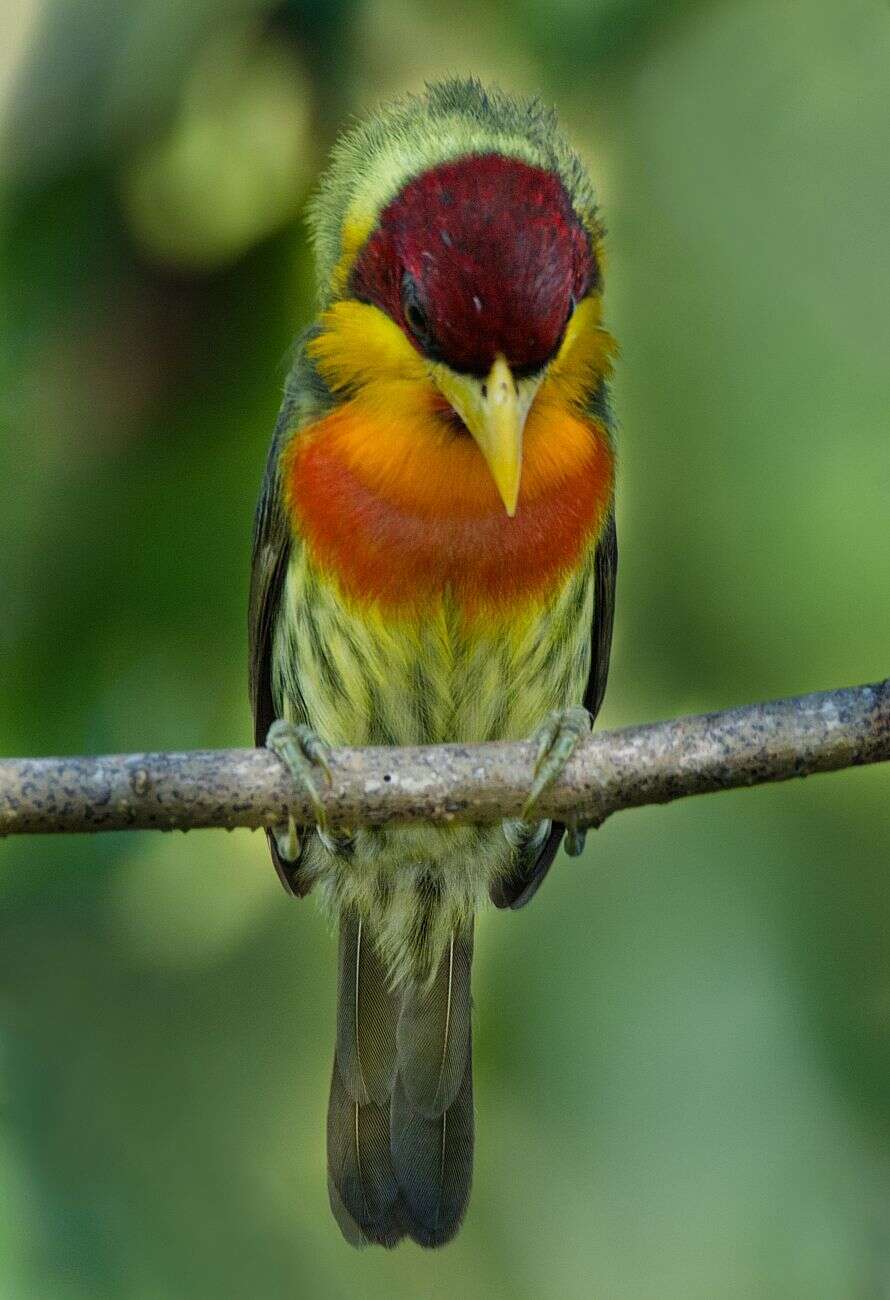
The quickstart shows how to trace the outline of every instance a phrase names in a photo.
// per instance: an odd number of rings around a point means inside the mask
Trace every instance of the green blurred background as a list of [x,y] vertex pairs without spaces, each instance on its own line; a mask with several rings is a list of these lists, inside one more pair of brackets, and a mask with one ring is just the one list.
[[[292,338],[312,312],[312,273],[300,213],[334,134],[355,114],[438,73],[470,71],[553,100],[596,177],[609,229],[608,315],[619,341],[621,571],[612,677],[603,723],[617,725],[879,678],[890,671],[890,163],[890,6],[881,2],[581,0],[300,0],[275,6],[259,0],[5,0],[0,15],[0,145],[5,180],[0,458],[0,753],[32,754],[248,744],[244,621],[252,509]],[[562,861],[526,912],[483,918],[476,965],[477,1175],[467,1225],[446,1252],[352,1253],[328,1215],[324,1178],[324,1121],[333,1035],[334,945],[317,908],[285,899],[258,836],[210,832],[8,842],[0,847],[0,1296],[20,1300],[330,1297],[860,1299],[890,1296],[890,819],[888,770],[877,768],[620,815],[590,839],[583,863]]]

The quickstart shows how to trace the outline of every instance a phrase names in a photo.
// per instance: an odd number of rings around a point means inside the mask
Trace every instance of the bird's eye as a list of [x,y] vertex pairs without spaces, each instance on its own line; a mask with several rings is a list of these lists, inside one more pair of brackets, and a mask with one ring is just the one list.
[[427,331],[427,320],[422,310],[416,302],[412,301],[408,301],[405,305],[405,314],[406,320],[413,333],[421,337],[425,335]]
[[402,296],[402,304],[405,321],[415,338],[424,346],[429,346],[431,339],[431,333],[427,317],[420,304],[416,285],[413,279],[406,273],[403,281]]

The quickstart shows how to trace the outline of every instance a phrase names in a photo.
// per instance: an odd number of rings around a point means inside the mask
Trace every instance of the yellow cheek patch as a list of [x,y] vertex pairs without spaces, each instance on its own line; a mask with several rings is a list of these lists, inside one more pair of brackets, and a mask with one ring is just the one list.
[[618,344],[602,325],[602,303],[600,297],[589,297],[580,303],[569,322],[563,342],[557,355],[552,362],[535,404],[551,403],[583,406],[600,381],[611,374]]
[[324,312],[321,318],[321,333],[308,344],[308,352],[323,379],[334,392],[372,387],[395,380],[426,381],[428,376],[427,365],[392,319],[373,305],[343,299]]
[[[322,332],[309,343],[309,353],[323,378],[334,392],[372,388],[396,380],[417,382],[434,392],[428,365],[392,319],[376,307],[353,300],[341,300],[325,312],[321,318]],[[601,323],[601,299],[588,297],[576,309],[556,358],[552,361],[532,409],[551,403],[582,406],[601,379],[610,376],[618,345]]]

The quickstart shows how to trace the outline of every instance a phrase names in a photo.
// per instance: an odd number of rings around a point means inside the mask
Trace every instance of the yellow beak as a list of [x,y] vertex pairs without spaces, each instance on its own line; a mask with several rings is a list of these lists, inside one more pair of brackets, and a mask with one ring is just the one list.
[[523,434],[527,417],[543,375],[518,381],[514,378],[504,357],[499,355],[485,379],[455,372],[443,364],[434,365],[432,372],[434,381],[471,434],[485,459],[508,515],[515,516],[521,479]]

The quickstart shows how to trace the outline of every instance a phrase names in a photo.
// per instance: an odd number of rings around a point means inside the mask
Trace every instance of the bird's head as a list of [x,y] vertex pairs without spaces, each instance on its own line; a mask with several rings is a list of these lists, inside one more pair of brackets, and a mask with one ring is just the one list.
[[557,135],[553,119],[534,102],[523,104],[484,90],[476,82],[448,82],[386,111],[341,144],[314,212],[325,308],[321,331],[310,349],[323,375],[334,388],[351,392],[388,385],[389,400],[399,405],[394,385],[414,382],[447,435],[473,437],[509,516],[516,512],[523,461],[523,434],[529,414],[547,379],[561,380],[569,398],[587,399],[608,370],[611,340],[599,327],[600,229],[592,193],[577,159]]

